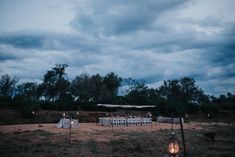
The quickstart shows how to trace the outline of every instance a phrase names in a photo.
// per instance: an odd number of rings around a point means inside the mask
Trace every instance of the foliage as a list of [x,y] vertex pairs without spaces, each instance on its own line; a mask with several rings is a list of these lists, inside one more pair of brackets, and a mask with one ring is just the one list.
[[[116,73],[111,72],[102,77],[100,74],[91,75],[83,73],[75,77],[73,80],[69,81],[65,72],[68,65],[64,64],[57,64],[52,69],[47,71],[43,76],[43,83],[29,82],[25,82],[16,86],[18,80],[15,76],[5,75],[1,76],[0,83],[0,98],[1,106],[16,106],[21,107],[21,110],[24,115],[30,115],[32,110],[36,108],[55,110],[76,110],[80,109],[85,110],[97,110],[96,104],[100,103],[117,104],[151,105],[157,105],[157,114],[166,114],[179,113],[183,114],[188,113],[194,113],[200,111],[206,114],[209,113],[215,113],[221,110],[231,109],[235,111],[235,95],[228,93],[225,95],[221,95],[217,97],[206,95],[203,90],[198,87],[195,80],[189,77],[185,77],[178,79],[164,81],[162,85],[158,88],[152,88],[146,85],[144,81],[138,80],[131,78],[120,78]],[[121,86],[122,91],[119,90]]]
[[15,86],[18,81],[18,80],[15,76],[11,76],[7,74],[3,75],[2,74],[0,81],[0,96],[8,97],[12,97],[14,94]]
[[21,113],[24,116],[22,117],[28,118],[32,118],[33,116],[33,112],[37,112],[35,111],[39,110],[39,106],[37,102],[32,100],[31,99],[27,97],[21,96],[17,95],[19,96],[15,96],[12,102],[12,105],[18,108]]
[[43,83],[41,84],[42,90],[42,95],[45,99],[45,100],[54,102],[60,100],[62,100],[63,95],[67,93],[69,90],[69,86],[70,82],[65,78],[65,68],[68,66],[65,64],[58,64],[51,70],[47,71],[47,72],[44,76]]
[[33,101],[36,101],[38,99],[37,92],[38,87],[37,83],[33,82],[25,82],[27,83],[23,83],[17,86],[16,95],[19,96],[27,98]]
[[90,111],[91,108],[86,105],[89,104],[93,105],[99,103],[110,103],[114,101],[118,93],[118,88],[121,84],[121,78],[119,78],[116,74],[112,73],[110,73],[103,77],[98,74],[90,76],[87,74],[83,73],[75,78],[70,85],[71,93],[74,97],[79,97],[78,103],[82,105],[84,109],[88,109],[88,107]]

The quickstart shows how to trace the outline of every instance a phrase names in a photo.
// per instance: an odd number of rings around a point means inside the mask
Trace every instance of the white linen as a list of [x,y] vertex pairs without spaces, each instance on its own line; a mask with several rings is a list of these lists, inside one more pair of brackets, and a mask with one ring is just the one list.
[[70,125],[71,123],[71,127],[74,128],[78,128],[79,126],[78,120],[74,119],[73,118],[70,123],[70,120],[71,119],[62,118],[64,119],[61,119],[57,125],[56,124],[57,128],[70,128]]

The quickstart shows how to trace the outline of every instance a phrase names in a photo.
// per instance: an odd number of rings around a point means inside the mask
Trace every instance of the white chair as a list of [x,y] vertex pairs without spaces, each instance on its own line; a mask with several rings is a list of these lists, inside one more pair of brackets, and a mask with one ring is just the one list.
[[100,116],[98,124],[101,125],[103,125],[103,118],[101,117]]
[[118,119],[116,118],[112,118],[111,122],[112,126],[118,126]]
[[135,118],[135,125],[140,125],[141,123],[141,119],[139,118]]
[[150,125],[152,124],[152,118],[147,118],[146,121],[147,124]]
[[147,125],[147,118],[142,118],[142,125]]
[[128,118],[127,121],[127,125],[130,126],[132,125],[132,118]]
[[124,118],[120,119],[122,120],[122,126],[126,126],[127,124],[127,120]]
[[117,119],[118,123],[118,126],[122,126],[122,119],[120,118]]
[[130,126],[134,126],[136,123],[135,118],[130,118]]

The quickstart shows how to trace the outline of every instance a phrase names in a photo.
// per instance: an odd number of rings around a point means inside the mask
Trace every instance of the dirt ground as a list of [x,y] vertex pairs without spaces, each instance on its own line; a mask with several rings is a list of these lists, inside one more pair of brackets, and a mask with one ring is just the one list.
[[[95,123],[81,123],[79,128],[72,128],[70,133],[70,129],[57,128],[55,123],[51,124],[39,124],[9,125],[4,125],[0,126],[0,156],[9,157],[13,156],[20,157],[40,157],[45,156],[52,157],[56,156],[87,157],[135,157],[163,157],[168,156],[166,150],[169,140],[169,136],[171,132],[171,124],[159,123],[154,123],[148,126],[108,127],[98,125]],[[186,147],[188,156],[193,157],[220,157],[235,156],[234,150],[235,146],[235,124],[215,123],[186,123],[184,124]],[[181,146],[179,157],[183,156],[181,136],[180,135],[180,125],[174,125],[174,130],[178,138],[178,141]],[[216,132],[215,142],[204,136],[204,132]]]
[[[115,127],[109,126],[102,126],[95,123],[80,123],[80,127],[78,128],[72,128],[73,131],[82,131],[80,132],[89,131],[94,131],[113,130],[132,131],[151,131],[163,129],[171,129],[171,124],[163,123],[155,123],[151,125],[139,126],[113,126]],[[0,129],[1,132],[6,133],[12,133],[17,131],[22,132],[26,131],[43,130],[55,133],[67,132],[70,129],[62,128],[58,128],[56,127],[56,123],[52,123],[50,124],[29,124],[9,125],[2,125]],[[194,124],[190,123],[192,124],[184,124],[184,128],[187,129],[201,129],[201,127],[197,124],[196,123]],[[176,129],[180,128],[180,125],[178,125],[174,124],[173,126],[175,130]],[[210,125],[205,123],[201,125]]]
[[[141,132],[145,131],[148,132],[156,131],[158,130],[171,129],[171,124],[163,123],[153,123],[152,125],[142,126],[122,126],[118,127],[104,126],[99,125],[95,123],[80,123],[80,127],[78,128],[72,128],[72,137],[73,139],[86,140],[94,139],[97,141],[108,141],[113,138],[111,137],[106,133],[110,131],[123,132],[134,132],[132,131]],[[53,133],[63,134],[67,134],[70,130],[71,129],[61,128],[57,128],[55,123],[51,124],[31,124],[9,125],[4,125],[0,127],[0,132],[5,133],[16,133],[14,134],[25,132],[31,132],[37,130],[42,130],[47,131]],[[188,124],[184,124],[184,129],[199,130],[203,129],[203,126],[216,125],[212,123],[186,123]],[[180,129],[180,125],[178,124],[174,124],[173,127],[175,129]],[[98,135],[94,137],[96,131],[97,132],[101,132],[102,130],[103,134],[98,134]],[[221,126],[225,125],[226,126],[228,124],[221,123],[220,124],[216,124]]]

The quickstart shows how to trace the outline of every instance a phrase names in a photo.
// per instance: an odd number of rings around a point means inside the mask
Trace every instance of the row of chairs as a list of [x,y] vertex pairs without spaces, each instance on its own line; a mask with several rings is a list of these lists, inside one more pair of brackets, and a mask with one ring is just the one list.
[[152,119],[150,118],[126,118],[128,119],[122,118],[112,118],[111,121],[111,125],[114,126],[131,126],[146,125],[151,125],[152,123]]

